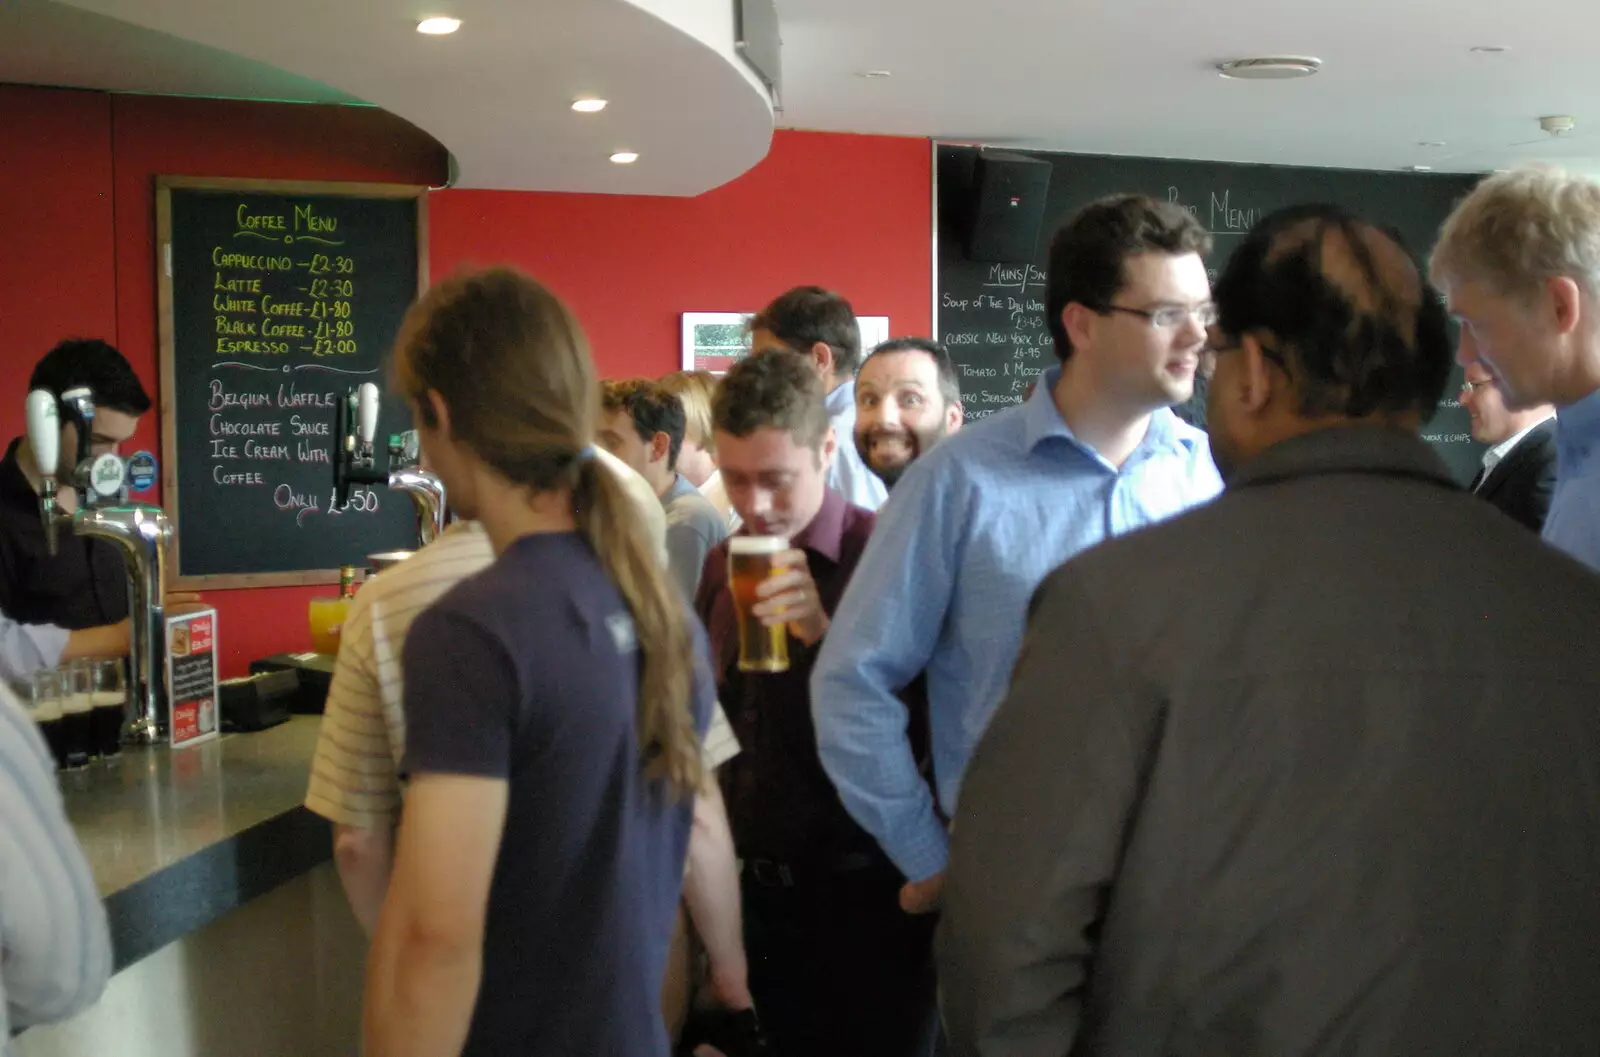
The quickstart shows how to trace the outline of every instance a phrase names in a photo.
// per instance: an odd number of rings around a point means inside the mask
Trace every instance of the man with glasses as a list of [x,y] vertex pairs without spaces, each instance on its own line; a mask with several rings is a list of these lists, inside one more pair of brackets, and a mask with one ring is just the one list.
[[1600,181],[1543,167],[1531,167],[1493,176],[1480,183],[1445,222],[1430,260],[1431,277],[1448,298],[1448,308],[1461,324],[1459,359],[1479,362],[1493,377],[1507,407],[1517,411],[1548,403],[1559,409],[1557,477],[1542,535],[1547,541],[1600,571],[1600,324]]
[[1541,531],[1548,511],[1556,477],[1555,407],[1545,403],[1522,411],[1508,410],[1490,371],[1475,359],[1465,363],[1465,381],[1460,394],[1461,403],[1469,411],[1473,438],[1489,446],[1483,455],[1483,465],[1470,486],[1475,494],[1536,533]]
[[913,913],[937,908],[947,851],[947,832],[912,754],[905,708],[895,694],[926,670],[938,805],[951,818],[967,759],[1005,691],[1019,649],[1029,597],[1045,574],[1084,548],[1204,502],[1221,490],[1205,434],[1183,423],[1169,408],[1190,399],[1206,345],[1205,326],[1215,319],[1204,262],[1210,238],[1193,218],[1176,206],[1132,194],[1096,201],[1071,218],[1051,243],[1046,296],[1047,321],[1060,362],[1024,404],[967,426],[916,461],[899,482],[835,616],[813,676],[812,700],[821,758],[846,807],[908,878],[901,905]]
[[1305,206],[1268,216],[1253,230],[1219,279],[1207,421],[1228,492],[1213,504],[1075,557],[1037,590],[1010,690],[970,764],[955,829],[938,959],[953,1056],[1190,1054],[1270,1057],[1593,1053],[1600,1034],[1600,904],[1592,891],[1600,868],[1600,728],[1592,630],[1600,625],[1600,579],[1462,491],[1420,433],[1449,384],[1452,354],[1444,309],[1398,241],[1333,206]]

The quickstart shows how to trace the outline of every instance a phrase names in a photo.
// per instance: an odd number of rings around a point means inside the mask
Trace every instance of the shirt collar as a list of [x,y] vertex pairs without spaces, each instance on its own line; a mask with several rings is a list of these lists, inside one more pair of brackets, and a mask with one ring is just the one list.
[[660,498],[663,506],[688,494],[698,494],[698,490],[680,473],[675,473],[674,482]]
[[825,406],[831,418],[846,412],[853,412],[855,405],[855,380],[853,377],[838,385],[834,390],[825,396]]
[[1388,427],[1365,425],[1345,425],[1324,428],[1279,442],[1233,471],[1226,480],[1228,490],[1310,476],[1357,473],[1415,477],[1452,488],[1459,487],[1435,451],[1416,434]]
[[[1044,371],[1039,377],[1034,391],[1023,406],[1025,448],[1031,451],[1048,438],[1063,437],[1079,447],[1092,452],[1092,448],[1077,439],[1054,403],[1053,391],[1061,376],[1062,368],[1058,366]],[[1136,451],[1150,453],[1181,448],[1192,453],[1202,434],[1197,430],[1179,429],[1177,417],[1169,408],[1162,408],[1152,414],[1147,432]]]
[[792,547],[821,555],[836,564],[840,557],[848,504],[842,495],[829,486],[825,491],[822,505],[809,524],[790,541]]
[[1551,415],[1526,427],[1501,443],[1492,446],[1485,451],[1483,457],[1483,465],[1486,472],[1492,471],[1494,467],[1515,449],[1518,444],[1534,430],[1550,420]]

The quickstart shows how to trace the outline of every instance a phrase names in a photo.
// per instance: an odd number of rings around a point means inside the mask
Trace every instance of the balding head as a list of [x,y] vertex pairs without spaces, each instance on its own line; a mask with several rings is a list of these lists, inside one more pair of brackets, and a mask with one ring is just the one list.
[[1220,335],[1227,343],[1252,332],[1276,353],[1297,394],[1300,413],[1309,416],[1337,415],[1358,419],[1379,413],[1432,416],[1448,382],[1451,366],[1446,314],[1397,236],[1355,218],[1336,206],[1314,205],[1279,211],[1259,224],[1231,260],[1215,291]]
[[1242,434],[1234,439],[1254,452],[1294,434],[1341,423],[1373,420],[1414,429],[1433,414],[1448,384],[1452,363],[1445,311],[1397,237],[1334,206],[1314,205],[1283,210],[1266,218],[1232,257],[1214,292],[1220,318],[1211,335],[1212,346],[1220,351],[1207,420],[1218,431]]

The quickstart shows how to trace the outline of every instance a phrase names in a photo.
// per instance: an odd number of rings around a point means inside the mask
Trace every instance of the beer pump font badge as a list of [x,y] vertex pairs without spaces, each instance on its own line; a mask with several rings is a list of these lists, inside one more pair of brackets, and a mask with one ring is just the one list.
[[104,498],[116,496],[122,489],[125,478],[125,468],[122,459],[114,453],[105,452],[93,460],[90,471],[90,484],[95,493]]
[[129,486],[132,492],[146,492],[154,487],[157,477],[157,463],[153,454],[147,451],[139,451],[129,458],[127,465],[127,471]]

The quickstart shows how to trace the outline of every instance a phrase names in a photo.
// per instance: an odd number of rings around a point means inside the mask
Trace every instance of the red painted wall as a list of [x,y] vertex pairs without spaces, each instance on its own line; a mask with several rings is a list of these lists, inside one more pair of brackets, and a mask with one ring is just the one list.
[[[816,282],[847,294],[861,315],[889,315],[894,333],[925,332],[930,322],[930,147],[922,140],[783,132],[765,161],[743,177],[695,199],[447,190],[430,196],[430,264],[436,278],[464,263],[516,263],[543,279],[572,304],[589,332],[603,374],[657,374],[677,368],[681,312],[754,310],[791,285]],[[0,440],[18,434],[27,372],[49,346],[65,335],[106,336],[128,356],[154,393],[158,378],[153,176],[172,174],[441,184],[446,170],[443,152],[428,136],[388,114],[369,109],[121,96],[0,85],[0,214],[9,241],[0,257]],[[307,646],[306,601],[326,589],[281,588],[210,593],[220,613],[224,676],[242,674],[251,659]],[[158,450],[158,417],[151,414],[135,436],[134,446]]]
[[1,443],[20,432],[28,378],[36,360],[62,337],[80,335],[116,339],[114,225],[112,183],[111,96],[99,93],[54,91],[0,84],[0,276],[0,425],[5,428]]
[[[404,122],[379,110],[167,98],[0,86],[0,204],[8,237],[0,273],[0,440],[20,433],[27,375],[38,358],[64,335],[105,336],[126,355],[153,395],[158,391],[153,178],[160,174],[443,184],[446,156],[435,140]],[[306,601],[325,587],[210,592],[206,598],[219,609],[224,677],[245,673],[250,659],[308,646]],[[127,450],[159,450],[159,415],[146,415]]]
[[678,369],[682,312],[754,311],[791,286],[815,282],[850,297],[858,315],[888,315],[893,334],[925,333],[931,322],[931,152],[927,140],[781,131],[765,161],[737,180],[693,199],[450,190],[430,196],[432,275],[437,279],[462,264],[516,263],[548,284],[576,311],[589,337],[603,375],[656,375]]

